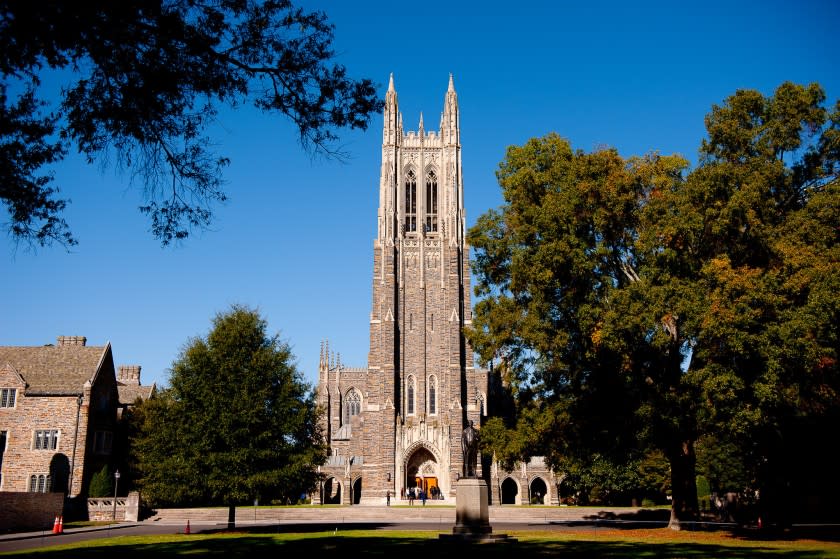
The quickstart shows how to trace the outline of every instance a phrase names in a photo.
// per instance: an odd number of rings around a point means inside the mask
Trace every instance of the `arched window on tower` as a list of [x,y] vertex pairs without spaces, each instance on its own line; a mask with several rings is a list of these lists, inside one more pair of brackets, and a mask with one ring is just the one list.
[[352,388],[345,396],[343,408],[343,417],[342,424],[344,425],[349,424],[352,416],[359,415],[361,410],[361,397],[358,391]]
[[428,399],[429,405],[429,411],[430,415],[436,415],[436,377],[433,375],[429,377],[428,383],[429,387],[428,389],[429,393]]
[[437,232],[438,228],[437,194],[438,186],[435,172],[431,170],[426,177],[426,215],[425,232]]
[[416,183],[416,177],[413,170],[409,170],[407,174],[405,185],[405,232],[416,232],[417,226],[417,206]]
[[407,400],[406,404],[407,410],[407,414],[412,415],[415,413],[415,381],[413,376],[409,376],[407,384]]

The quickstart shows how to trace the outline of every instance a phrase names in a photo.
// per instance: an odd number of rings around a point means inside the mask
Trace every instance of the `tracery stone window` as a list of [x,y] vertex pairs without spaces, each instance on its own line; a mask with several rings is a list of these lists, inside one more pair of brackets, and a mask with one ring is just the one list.
[[413,376],[409,376],[407,384],[407,413],[412,416],[415,412],[415,380]]
[[361,397],[358,391],[352,388],[345,396],[343,408],[343,425],[349,424],[352,417],[360,414],[361,410]]
[[438,228],[437,194],[438,188],[437,180],[435,172],[431,169],[426,178],[426,215],[425,232],[437,232]]
[[47,474],[34,474],[30,476],[29,492],[34,492],[45,493],[50,492],[52,483],[51,476]]
[[437,388],[436,386],[437,382],[436,377],[433,375],[429,377],[429,411],[430,415],[435,415],[437,406],[436,405]]
[[408,170],[405,186],[405,232],[416,232],[417,228],[417,204],[416,181],[416,177],[413,170]]

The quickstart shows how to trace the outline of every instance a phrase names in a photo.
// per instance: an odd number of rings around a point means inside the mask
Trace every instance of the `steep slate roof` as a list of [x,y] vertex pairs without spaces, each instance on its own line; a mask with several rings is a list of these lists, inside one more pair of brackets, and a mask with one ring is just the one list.
[[103,359],[110,346],[61,345],[57,346],[0,346],[0,364],[10,364],[27,383],[26,394],[61,395],[82,394],[84,382],[89,380],[92,382]]

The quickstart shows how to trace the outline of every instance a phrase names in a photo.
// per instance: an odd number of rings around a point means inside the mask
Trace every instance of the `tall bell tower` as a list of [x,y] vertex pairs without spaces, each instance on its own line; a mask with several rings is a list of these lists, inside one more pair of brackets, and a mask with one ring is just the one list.
[[372,305],[370,316],[370,345],[367,368],[348,368],[324,345],[319,366],[319,401],[326,410],[325,429],[332,453],[321,471],[326,475],[320,489],[322,502],[384,504],[387,492],[397,498],[413,488],[424,489],[429,497],[454,498],[454,483],[462,470],[461,431],[471,420],[479,427],[487,411],[488,372],[473,367],[473,352],[463,334],[463,327],[471,323],[469,250],[465,237],[465,217],[458,98],[450,75],[438,132],[426,130],[421,112],[417,131],[404,131],[392,74],[385,97],[376,239],[373,244]]
[[[376,237],[373,241],[373,293],[370,316],[370,349],[366,367],[348,367],[324,342],[318,367],[318,403],[325,409],[322,426],[331,450],[319,471],[322,475],[317,497],[322,504],[385,504],[388,498],[404,497],[409,489],[424,490],[428,497],[454,502],[456,482],[464,467],[460,435],[471,420],[479,429],[488,413],[488,371],[473,366],[473,352],[462,331],[471,323],[469,249],[465,236],[464,183],[461,161],[460,109],[452,75],[444,97],[439,131],[426,131],[421,112],[416,131],[404,131],[392,74],[385,96]],[[486,459],[478,461],[476,474],[490,483],[492,503],[529,504],[534,496],[547,504],[559,504],[559,480],[546,465],[543,457],[535,457],[507,472]]]
[[461,331],[471,318],[468,248],[465,238],[465,217],[458,98],[450,75],[438,132],[426,130],[421,112],[417,131],[404,132],[392,74],[385,100],[377,234],[374,244],[373,294],[370,327],[369,374],[378,376],[393,417],[374,436],[378,437],[382,463],[391,463],[390,479],[394,481],[393,491],[398,495],[404,487],[434,484],[445,494],[451,493],[454,479],[462,467],[460,432],[471,419],[480,426],[480,417],[486,409],[487,375],[475,373],[472,350]]

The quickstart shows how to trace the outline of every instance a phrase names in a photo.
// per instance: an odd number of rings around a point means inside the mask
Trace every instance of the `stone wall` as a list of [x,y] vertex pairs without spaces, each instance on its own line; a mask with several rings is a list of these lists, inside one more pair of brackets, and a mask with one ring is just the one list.
[[[29,492],[30,475],[50,476],[51,485],[50,489],[62,493],[67,489],[72,463],[74,494],[80,490],[84,459],[88,405],[79,406],[76,396],[31,396],[19,390],[16,407],[3,410],[0,419],[7,434],[7,446],[3,458],[2,490],[13,492]],[[56,449],[36,450],[33,441],[36,430],[54,430],[58,433]]]
[[63,513],[64,494],[60,493],[12,492],[0,492],[0,533],[22,531],[52,530],[56,517]]

